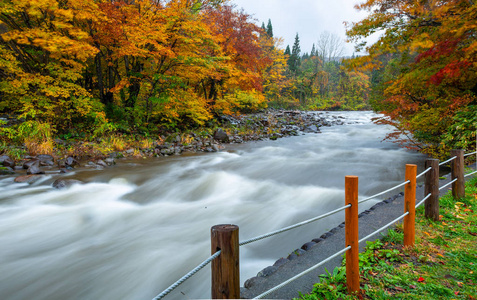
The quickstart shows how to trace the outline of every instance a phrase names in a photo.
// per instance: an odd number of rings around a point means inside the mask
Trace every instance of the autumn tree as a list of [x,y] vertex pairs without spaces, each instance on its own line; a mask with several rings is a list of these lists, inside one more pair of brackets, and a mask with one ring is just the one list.
[[0,19],[2,30],[0,37],[0,90],[2,97],[0,107],[7,111],[19,114],[19,118],[52,125],[51,129],[62,131],[81,123],[97,124],[105,122],[101,105],[95,101],[89,90],[84,87],[82,74],[86,67],[86,62],[99,51],[91,44],[92,41],[88,31],[92,23],[101,20],[102,16],[95,1],[79,1],[73,0],[63,1],[47,0],[45,1],[4,1],[0,6]]
[[[218,10],[208,11],[207,16],[207,23],[210,28],[213,35],[219,38],[220,54],[226,58],[225,64],[212,76],[201,82],[205,94],[208,90],[207,98],[211,100],[214,107],[220,111],[231,112],[232,106],[255,106],[259,107],[265,100],[261,94],[263,87],[262,71],[272,63],[272,59],[265,54],[267,46],[272,48],[273,44],[264,45],[260,43],[260,37],[267,39],[273,39],[266,34],[263,34],[260,28],[254,24],[251,16],[244,12],[243,10],[237,11],[233,5],[223,5]],[[246,101],[238,100],[233,96],[237,96],[241,99],[247,99]],[[208,55],[218,55],[214,51]]]
[[[394,125],[397,131],[390,136],[401,140],[402,134],[408,138],[402,141],[428,153],[445,155],[446,150],[455,145],[464,138],[464,134],[457,135],[453,143],[443,144],[442,139],[448,130],[458,122],[457,115],[466,115],[467,107],[476,103],[477,83],[477,49],[475,20],[477,19],[477,5],[471,1],[454,0],[442,1],[410,1],[406,0],[394,1],[382,0],[380,1],[367,1],[356,8],[370,12],[367,18],[358,23],[350,24],[347,34],[350,39],[358,43],[358,48],[365,48],[369,55],[356,58],[354,63],[362,68],[380,69],[382,62],[378,59],[388,54],[399,54],[392,62],[399,65],[392,70],[399,70],[397,75],[384,85],[385,104],[380,105],[387,117],[383,122]],[[374,45],[368,45],[361,40],[374,32],[383,32],[381,37]]]

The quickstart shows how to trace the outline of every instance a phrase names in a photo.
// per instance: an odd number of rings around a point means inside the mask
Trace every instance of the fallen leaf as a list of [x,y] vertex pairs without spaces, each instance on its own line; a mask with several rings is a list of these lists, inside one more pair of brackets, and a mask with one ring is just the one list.
[[463,282],[458,282],[457,285],[462,288],[463,286]]
[[459,295],[459,291],[455,291],[454,293],[455,295]]
[[417,287],[414,285],[410,285],[408,286],[412,289],[416,289]]
[[425,281],[426,280],[422,277],[418,277],[420,278],[416,281],[421,282]]
[[442,225],[447,226],[448,224],[444,222],[442,222]]
[[425,230],[424,233],[428,235],[429,236],[431,235],[427,232]]
[[405,292],[405,290],[403,288],[399,287],[394,287],[394,289],[401,292]]

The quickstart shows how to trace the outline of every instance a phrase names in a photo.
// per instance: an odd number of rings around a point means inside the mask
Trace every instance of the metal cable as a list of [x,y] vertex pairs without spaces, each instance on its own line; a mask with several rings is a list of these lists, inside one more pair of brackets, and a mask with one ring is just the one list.
[[464,175],[464,177],[467,177],[472,175],[476,173],[477,173],[477,171],[473,171],[475,172],[472,172],[468,174]]
[[457,178],[455,178],[455,179],[439,188],[439,190],[441,190],[450,185],[459,179]]
[[213,260],[219,256],[221,252],[221,250],[219,250],[195,268],[181,278],[161,293],[154,298],[152,299],[154,300],[158,300],[163,298],[188,279],[207,265]]
[[464,155],[464,157],[469,156],[475,154],[477,154],[477,151],[470,153]]
[[284,282],[265,292],[253,298],[254,299],[261,299],[266,296],[276,291],[282,287],[295,280],[303,276],[317,268],[325,263],[338,256],[342,254],[348,250],[352,248],[349,246],[331,256],[317,264],[306,270],[298,274]]
[[359,240],[359,244],[360,243],[364,241],[378,233],[402,219],[407,215],[410,213],[408,212],[405,213],[399,217],[395,219],[389,223],[377,230],[363,238]]
[[426,197],[421,200],[415,207],[416,208],[417,208],[425,202],[432,194],[430,192]]
[[417,174],[416,179],[424,175],[433,168],[431,167],[430,167],[424,171],[418,175]]
[[362,203],[366,201],[370,200],[393,190],[403,186],[411,182],[408,180],[396,186],[384,191],[367,198],[363,199],[359,201],[358,200],[358,204]]
[[457,156],[455,156],[443,162],[439,163],[439,167],[440,166],[449,162],[457,158]]
[[270,237],[287,231],[316,221],[336,213],[352,206],[349,204],[345,206],[334,210],[322,215],[313,218],[293,225],[284,228],[265,234],[261,235],[251,239],[243,241],[244,242],[239,243],[239,246],[241,246],[261,240]]

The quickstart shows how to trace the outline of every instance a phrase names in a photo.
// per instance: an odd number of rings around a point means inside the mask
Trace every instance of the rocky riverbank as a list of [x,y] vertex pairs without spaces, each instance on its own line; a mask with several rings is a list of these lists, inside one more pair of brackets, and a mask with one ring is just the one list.
[[[15,182],[21,182],[32,183],[42,178],[45,173],[66,173],[78,167],[101,169],[109,167],[113,165],[122,158],[131,157],[165,157],[187,153],[210,152],[216,152],[224,149],[226,144],[242,143],[251,141],[274,140],[289,136],[294,136],[306,133],[320,133],[320,126],[344,125],[344,117],[321,112],[288,111],[282,110],[269,110],[265,112],[239,116],[220,116],[218,126],[201,131],[192,132],[176,132],[163,135],[150,143],[127,148],[121,151],[111,151],[106,154],[94,151],[94,144],[76,141],[72,142],[56,139],[55,143],[63,148],[75,148],[76,155],[57,155],[43,154],[32,156],[26,156],[15,160],[7,155],[0,155],[0,175],[9,176],[15,176]],[[73,178],[52,184],[57,188],[64,188],[79,182]],[[102,142],[99,138],[97,142]]]

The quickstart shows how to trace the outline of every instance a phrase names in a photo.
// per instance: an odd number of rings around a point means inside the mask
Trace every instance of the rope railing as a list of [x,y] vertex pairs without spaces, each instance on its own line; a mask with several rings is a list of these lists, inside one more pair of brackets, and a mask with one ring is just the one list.
[[441,166],[447,163],[452,161],[458,157],[456,156],[454,156],[449,159],[443,162],[439,163],[439,166]]
[[426,197],[421,200],[418,204],[416,204],[415,208],[417,208],[423,204],[429,197],[431,197],[432,194],[430,192]]
[[251,239],[243,241],[244,242],[239,243],[239,246],[241,246],[255,242],[284,232],[288,231],[292,229],[297,228],[324,218],[339,212],[351,206],[352,205],[346,205],[346,206],[339,208],[324,214],[305,221],[286,227],[266,234],[261,235]]
[[445,188],[458,180],[458,178],[455,178],[455,179],[444,185],[439,188],[439,190],[441,190]]
[[367,240],[368,239],[373,236],[385,229],[389,227],[397,222],[401,220],[410,213],[408,212],[405,213],[387,224],[370,234],[359,240],[359,244],[360,243]]
[[284,286],[300,278],[319,267],[320,266],[344,253],[350,249],[351,249],[351,245],[334,254],[322,261],[308,269],[296,275],[282,283],[253,298],[254,299],[261,299],[278,290]]
[[161,293],[154,298],[152,299],[155,300],[159,300],[163,298],[195,274],[215,259],[221,254],[221,250],[219,250],[195,268],[178,280]]
[[358,200],[358,204],[360,204],[364,202],[368,201],[377,197],[381,195],[385,194],[389,192],[405,185],[409,183],[410,182],[409,180],[382,192],[376,194],[367,198],[363,199],[359,201]]
[[432,167],[427,168],[425,171],[424,171],[418,175],[417,174],[416,179],[421,177],[431,170],[432,170]]
[[477,173],[477,171],[476,171],[469,173],[463,176],[466,177],[467,177]]
[[464,157],[471,156],[469,155],[477,154],[477,151],[474,152],[465,154]]

